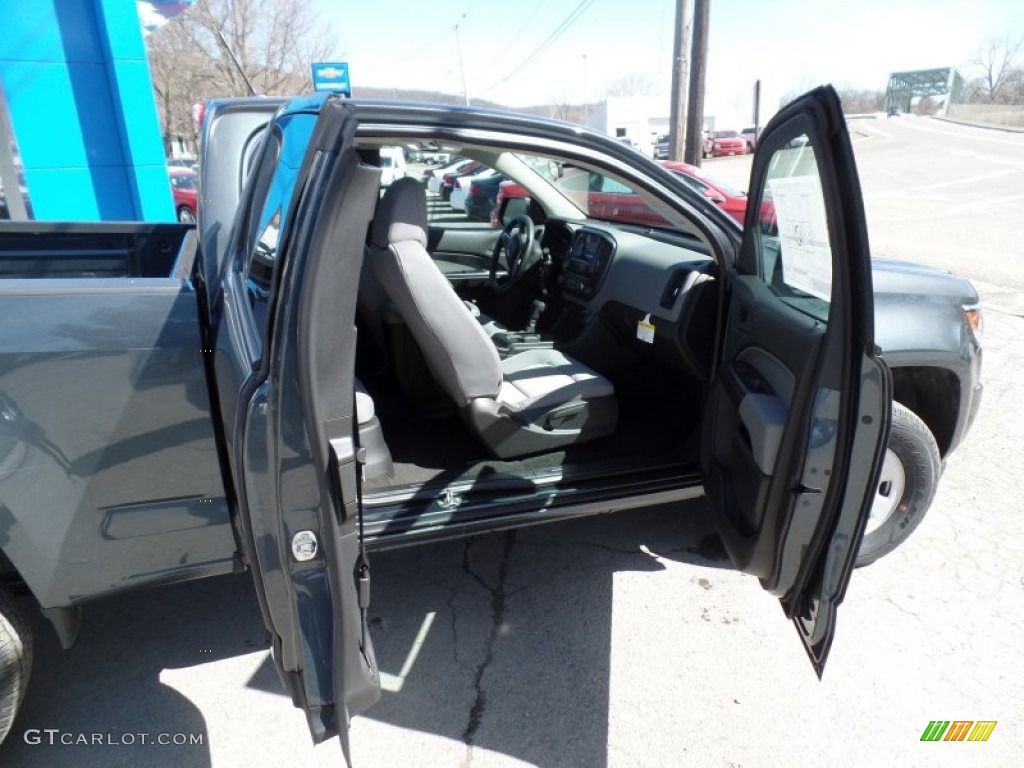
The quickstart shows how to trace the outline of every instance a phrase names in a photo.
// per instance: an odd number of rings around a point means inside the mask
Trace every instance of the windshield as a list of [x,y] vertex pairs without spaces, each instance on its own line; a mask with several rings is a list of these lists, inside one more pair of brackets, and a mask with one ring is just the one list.
[[727,195],[734,197],[746,197],[747,192],[732,186],[724,182],[717,178],[702,174],[699,179],[708,183]]
[[[630,184],[597,171],[579,167],[572,164],[532,155],[519,154],[518,158],[524,162],[556,191],[589,218],[618,223],[660,227],[675,227],[672,223],[659,212],[651,208],[646,199]],[[524,179],[523,185],[529,187],[531,182]]]
[[740,138],[738,133],[733,130],[725,130],[723,131],[717,131],[713,132],[713,137],[719,139],[728,138]]

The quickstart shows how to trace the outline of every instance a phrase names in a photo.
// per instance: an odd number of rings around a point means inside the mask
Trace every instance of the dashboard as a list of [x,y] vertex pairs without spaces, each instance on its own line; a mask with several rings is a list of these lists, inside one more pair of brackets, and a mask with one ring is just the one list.
[[[683,365],[698,376],[706,375],[716,316],[715,262],[700,243],[662,231],[590,221],[583,223],[553,219],[545,223],[540,246],[551,255],[566,313],[575,317],[577,327],[583,328],[596,319],[623,344]],[[647,334],[641,326],[652,328]]]

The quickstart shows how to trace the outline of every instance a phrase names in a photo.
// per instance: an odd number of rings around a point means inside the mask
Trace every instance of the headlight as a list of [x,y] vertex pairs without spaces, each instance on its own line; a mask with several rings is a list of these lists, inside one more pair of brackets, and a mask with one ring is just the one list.
[[966,322],[975,338],[980,342],[983,330],[983,322],[982,313],[980,305],[969,305],[964,307],[964,313]]

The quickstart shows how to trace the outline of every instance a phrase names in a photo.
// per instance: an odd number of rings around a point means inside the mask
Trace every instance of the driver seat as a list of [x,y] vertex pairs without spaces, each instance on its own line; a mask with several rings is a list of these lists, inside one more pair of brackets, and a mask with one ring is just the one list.
[[495,457],[505,459],[554,449],[612,434],[617,426],[618,407],[611,381],[555,349],[534,349],[501,359],[486,331],[468,310],[426,250],[427,236],[426,198],[421,183],[407,177],[391,184],[378,205],[367,254],[368,264],[417,343],[433,377],[458,408],[465,423]]

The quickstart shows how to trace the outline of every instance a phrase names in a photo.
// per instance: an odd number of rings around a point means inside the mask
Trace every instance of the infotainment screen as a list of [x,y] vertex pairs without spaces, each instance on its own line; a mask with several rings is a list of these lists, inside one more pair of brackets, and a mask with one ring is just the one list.
[[603,246],[606,241],[598,235],[590,232],[579,232],[576,237],[571,250],[570,257],[576,259],[582,260],[588,264],[593,264],[597,260]]

